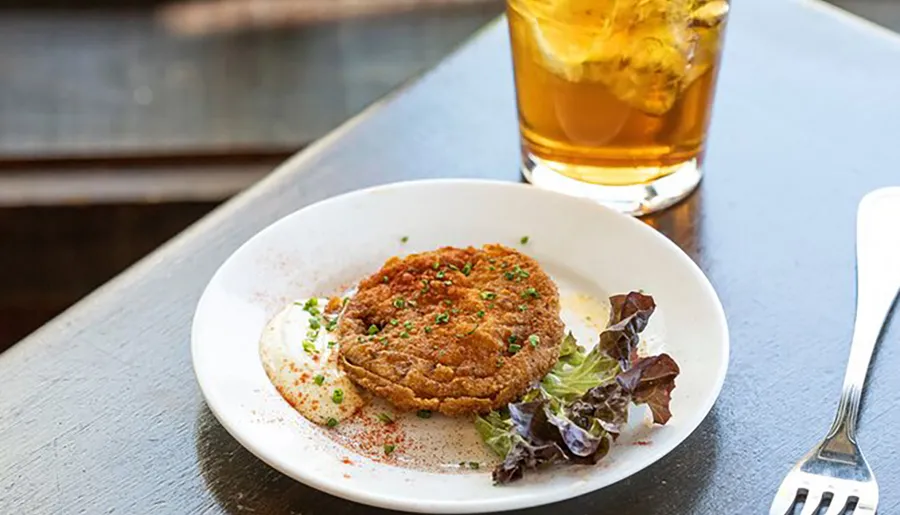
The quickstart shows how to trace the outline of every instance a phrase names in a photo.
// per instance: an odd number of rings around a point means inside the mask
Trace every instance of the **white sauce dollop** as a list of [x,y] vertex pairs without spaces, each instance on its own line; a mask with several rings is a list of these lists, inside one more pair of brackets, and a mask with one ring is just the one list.
[[[260,340],[259,353],[264,368],[270,380],[282,396],[303,416],[314,423],[332,426],[351,416],[366,403],[356,387],[337,365],[338,350],[334,333],[326,331],[326,316],[329,320],[336,315],[314,315],[303,307],[310,299],[299,299],[277,314],[267,325]],[[317,299],[317,309],[323,312],[328,299]]]

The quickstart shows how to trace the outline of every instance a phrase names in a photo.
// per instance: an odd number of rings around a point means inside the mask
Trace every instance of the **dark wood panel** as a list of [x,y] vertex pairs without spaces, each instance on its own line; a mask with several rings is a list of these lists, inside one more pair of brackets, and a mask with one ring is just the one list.
[[264,176],[292,153],[274,149],[269,151],[233,149],[229,151],[215,151],[184,153],[174,153],[167,155],[139,154],[98,157],[44,156],[36,158],[0,157],[0,207],[23,207],[43,205],[123,204],[197,201],[220,202],[241,191]]
[[448,11],[417,13],[291,28],[237,32],[199,37],[179,37],[165,31],[148,8],[66,9],[9,9],[0,11],[0,149],[0,155],[23,157],[82,154],[171,153],[193,149],[270,148],[299,147],[317,138],[404,81],[433,65],[470,33],[501,11],[501,3]]
[[17,341],[132,264],[211,210],[216,203],[181,203],[143,204],[128,205],[82,205],[0,208],[0,326],[0,351]]

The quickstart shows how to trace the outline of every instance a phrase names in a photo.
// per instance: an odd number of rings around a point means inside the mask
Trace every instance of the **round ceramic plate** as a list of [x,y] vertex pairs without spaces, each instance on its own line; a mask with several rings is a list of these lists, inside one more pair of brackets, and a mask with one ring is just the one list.
[[[212,411],[227,430],[250,451],[281,472],[308,485],[346,499],[377,506],[408,511],[454,513],[506,510],[550,503],[595,491],[629,476],[654,463],[687,438],[708,413],[720,391],[727,368],[729,348],[725,315],[716,294],[698,267],[676,246],[644,223],[585,201],[518,184],[465,180],[436,180],[393,184],[338,196],[297,211],[266,228],[238,249],[218,270],[201,297],[193,322],[192,357],[199,384]],[[266,322],[293,299],[346,293],[362,278],[376,271],[388,257],[450,246],[476,246],[500,242],[533,256],[559,285],[564,319],[586,345],[593,344],[604,316],[602,304],[607,295],[641,289],[655,297],[658,308],[644,334],[647,352],[669,352],[682,368],[671,403],[673,417],[666,426],[653,426],[640,410],[608,456],[597,466],[560,467],[529,474],[524,480],[505,486],[492,486],[489,463],[476,470],[466,466],[421,467],[415,460],[405,460],[399,445],[396,459],[384,460],[344,446],[325,430],[306,421],[283,400],[269,381],[258,357],[258,342]],[[452,449],[446,442],[459,440],[472,422],[433,417],[425,427],[411,422],[405,439],[415,442],[418,431],[429,432],[418,452],[431,441]]]

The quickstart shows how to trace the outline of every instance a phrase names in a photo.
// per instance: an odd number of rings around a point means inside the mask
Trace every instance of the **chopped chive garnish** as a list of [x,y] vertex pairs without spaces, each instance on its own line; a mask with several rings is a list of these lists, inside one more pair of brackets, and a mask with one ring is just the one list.
[[310,329],[317,330],[321,327],[321,324],[318,318],[311,318],[309,322]]
[[417,302],[411,299],[407,301],[407,304],[411,307],[415,307],[417,306]]
[[459,268],[453,264],[451,263],[452,264],[448,264],[448,268],[454,271],[459,271]]
[[407,321],[403,323],[404,328],[411,330],[413,327],[413,322],[411,321]]
[[319,374],[314,377],[314,382],[315,384],[320,386],[324,383],[325,379],[324,375]]
[[522,304],[518,306],[518,310],[522,312],[527,311],[528,308],[526,304]]
[[488,291],[484,291],[480,293],[480,297],[485,300],[492,300],[496,298],[496,293]]
[[515,344],[510,344],[508,348],[509,353],[514,354],[520,351],[521,349],[521,345]]
[[410,334],[406,331],[402,331],[399,336],[402,338],[409,338],[410,336]]
[[527,236],[523,236],[520,240],[520,243],[523,245],[527,244],[530,238],[526,235]]
[[426,419],[431,418],[432,414],[431,410],[426,410],[422,409],[417,411],[417,416],[420,418]]
[[391,319],[389,323],[394,326],[397,326],[399,323],[400,322],[396,319]]
[[424,331],[426,332],[424,333],[430,334],[432,331],[432,327],[430,326],[425,326]]
[[518,337],[517,336],[513,334],[508,337],[508,341],[510,344],[514,344],[518,339]]
[[388,283],[389,281],[389,277],[384,275],[382,279],[383,283]]
[[406,306],[406,302],[404,298],[401,297],[396,299],[393,302],[393,306],[398,309],[402,309]]
[[504,359],[501,357],[497,359],[496,366],[497,368],[501,368],[504,364]]
[[471,272],[473,267],[471,263],[467,261],[461,271],[465,276],[468,276]]
[[385,444],[384,447],[384,451],[386,455],[389,455],[394,452],[394,451],[396,447],[394,444]]
[[496,271],[496,267],[493,265],[489,265],[489,267],[488,267],[490,271]]
[[342,300],[342,307],[347,305],[346,304],[350,301],[350,298],[348,297],[344,297]]
[[443,302],[444,304],[448,306],[452,305],[452,301],[449,299],[445,299]]
[[326,324],[325,328],[327,332],[332,332],[337,328],[338,322],[338,317],[335,317],[331,319],[326,318]]
[[408,236],[404,236],[400,238],[401,243],[407,243],[409,241],[409,237]]
[[512,270],[504,273],[504,277],[508,280],[514,280],[520,281],[524,278],[527,278],[531,275],[527,271],[523,269],[517,264]]
[[389,424],[394,422],[394,420],[391,416],[391,415],[385,412],[380,412],[382,413],[377,414],[377,419],[382,422],[386,424]]
[[302,342],[302,347],[304,351],[310,354],[313,354],[318,352],[314,342],[305,338]]
[[332,401],[336,404],[341,404],[343,400],[344,396],[344,393],[342,389],[335,389],[332,394]]
[[460,310],[459,309],[454,307],[454,308],[451,309],[451,313],[454,314],[458,314]]
[[471,335],[472,334],[479,328],[480,324],[476,324],[470,331],[464,334],[461,334],[457,335],[457,338],[464,338]]
[[444,285],[449,287],[450,286],[454,283],[450,280],[447,280],[443,282]]
[[442,270],[436,274],[436,278],[439,279],[444,279],[445,277],[445,272]]
[[448,313],[444,312],[437,315],[435,319],[435,323],[439,324],[444,323],[448,323],[450,318],[450,316]]
[[438,270],[440,266],[440,262],[439,261],[435,261],[437,262],[433,263],[432,267],[434,270]]
[[489,302],[487,306],[489,309],[493,309],[495,306],[495,305],[492,301],[490,304]]
[[376,325],[372,324],[373,325],[370,325],[367,331],[368,336],[369,335],[373,335],[378,333],[379,329]]
[[338,421],[334,418],[329,418],[326,423],[327,427],[332,428],[338,425]]
[[533,347],[537,347],[540,343],[540,339],[538,335],[534,334],[533,334],[528,337],[529,344],[530,343]]
[[328,347],[331,348],[332,348],[337,345],[337,342],[335,341],[329,341],[327,344]]
[[485,312],[483,310],[479,310],[476,314],[479,318],[483,318],[485,316]]
[[523,299],[524,298],[533,298],[531,299],[537,298],[540,296],[536,289],[533,287],[528,287],[522,294]]
[[305,302],[305,303],[303,307],[304,310],[308,310],[310,309],[318,306],[318,299],[314,297],[309,299]]
[[319,330],[309,329],[306,334],[307,338],[313,340],[317,339],[319,334]]
[[494,258],[488,258],[488,262],[492,264],[495,263],[496,263],[496,259]]

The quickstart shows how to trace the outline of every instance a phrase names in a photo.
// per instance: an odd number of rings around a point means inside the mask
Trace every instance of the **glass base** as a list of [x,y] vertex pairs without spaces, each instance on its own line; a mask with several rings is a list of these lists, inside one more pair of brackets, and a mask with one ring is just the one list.
[[[701,179],[701,172],[696,159],[668,167],[652,169],[654,175],[668,174],[651,182],[632,185],[603,185],[580,181],[562,174],[557,170],[569,168],[571,165],[541,159],[528,152],[523,152],[522,174],[534,186],[575,196],[588,198],[622,213],[639,216],[659,211],[676,203],[688,196],[697,186]],[[578,166],[581,172],[590,167]],[[642,169],[641,175],[652,170]],[[595,168],[594,172],[602,171]]]

